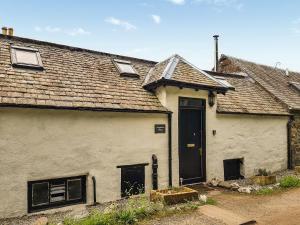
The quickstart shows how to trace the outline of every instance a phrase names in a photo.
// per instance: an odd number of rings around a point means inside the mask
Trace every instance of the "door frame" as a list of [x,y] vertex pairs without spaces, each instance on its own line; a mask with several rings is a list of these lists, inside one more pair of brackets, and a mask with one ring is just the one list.
[[[206,182],[206,99],[201,98],[185,97],[179,96],[178,101],[178,122],[177,120],[178,126],[178,167],[179,185],[180,185],[180,162],[180,143],[181,139],[180,137],[181,133],[180,128],[180,121],[181,117],[180,112],[181,107],[180,106],[180,100],[185,99],[199,100],[203,101],[203,115],[202,122],[203,126],[202,131],[202,143],[203,147],[202,154],[202,159],[201,163],[203,164],[203,177],[201,181],[199,182]],[[192,107],[190,108],[193,109],[198,109],[200,108]]]

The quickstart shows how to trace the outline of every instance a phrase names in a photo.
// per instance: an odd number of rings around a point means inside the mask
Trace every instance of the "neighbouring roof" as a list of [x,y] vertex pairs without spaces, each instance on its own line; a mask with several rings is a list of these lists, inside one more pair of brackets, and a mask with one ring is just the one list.
[[217,113],[235,113],[258,114],[286,115],[289,114],[287,110],[282,103],[269,93],[262,87],[250,77],[243,74],[232,74],[216,73],[207,71],[212,75],[216,77],[222,77],[230,84],[234,87],[234,90],[229,90],[225,95],[221,94],[218,94],[217,99]]
[[[79,48],[75,48],[51,43],[16,37],[11,37],[0,35],[0,104],[10,106],[29,106],[90,109],[103,110],[103,109],[126,110],[157,111],[168,111],[161,104],[156,96],[142,87],[145,76],[156,63],[152,61],[143,60],[134,58],[99,52]],[[10,50],[11,46],[29,47],[38,50],[42,60],[43,70],[13,67],[11,61],[11,55]],[[130,61],[140,77],[140,79],[135,78],[121,77],[113,61],[113,59],[117,59]]]
[[173,56],[157,64],[151,69],[146,77],[144,84],[144,87],[150,90],[154,89],[161,85],[175,85],[181,87],[189,87],[197,89],[205,89],[214,90],[225,93],[228,89],[228,87],[210,75],[206,72],[198,68],[190,63],[179,55],[173,55]]
[[238,73],[242,72],[248,75],[258,83],[262,87],[269,93],[274,96],[277,100],[281,101],[285,106],[291,110],[300,110],[300,93],[298,88],[300,87],[300,73],[297,72],[287,71],[273,67],[259,64],[240,59],[225,55],[221,55],[219,67],[220,71],[232,73],[236,72]]

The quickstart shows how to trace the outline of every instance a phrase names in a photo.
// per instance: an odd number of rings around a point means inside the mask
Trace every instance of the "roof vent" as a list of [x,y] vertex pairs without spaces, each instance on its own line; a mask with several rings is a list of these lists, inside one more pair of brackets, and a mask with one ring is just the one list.
[[287,67],[285,72],[286,76],[289,76],[289,69]]

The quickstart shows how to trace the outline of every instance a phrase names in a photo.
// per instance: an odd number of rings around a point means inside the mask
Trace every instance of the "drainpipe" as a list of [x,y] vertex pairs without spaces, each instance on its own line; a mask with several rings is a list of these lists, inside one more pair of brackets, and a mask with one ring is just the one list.
[[97,203],[96,198],[96,180],[95,176],[92,176],[93,186],[93,191],[94,205],[98,204]]
[[287,124],[287,145],[288,151],[287,149],[288,161],[288,169],[293,169],[294,165],[293,167],[293,155],[291,145],[291,131],[292,125],[294,121],[294,117],[292,115],[289,119],[289,120]]
[[169,187],[172,187],[172,113],[170,113],[172,112],[168,113],[168,159],[169,175]]

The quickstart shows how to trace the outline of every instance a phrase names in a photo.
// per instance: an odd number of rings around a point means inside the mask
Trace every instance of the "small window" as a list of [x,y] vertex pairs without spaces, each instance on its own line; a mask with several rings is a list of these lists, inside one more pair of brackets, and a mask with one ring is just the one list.
[[234,86],[229,83],[224,77],[219,77],[215,76],[216,79],[221,83],[229,88],[234,88]]
[[136,71],[133,67],[130,61],[120,60],[115,59],[114,61],[117,68],[120,74],[120,75],[124,76],[135,77],[139,77],[139,76]]
[[145,192],[145,166],[149,164],[147,163],[143,164],[139,164],[122,166],[117,166],[117,168],[121,168],[121,197],[127,197],[133,195],[141,194]]
[[28,210],[29,212],[66,205],[78,203],[84,203],[86,200],[86,189],[85,184],[86,178],[84,175],[79,177],[63,178],[47,180],[39,181],[32,181],[28,182]]
[[17,46],[11,46],[11,55],[12,65],[15,66],[33,68],[38,69],[42,69],[43,67],[41,58],[38,50],[37,49],[21,47]]
[[300,83],[296,82],[290,82],[291,87],[292,87],[297,90],[300,91]]

